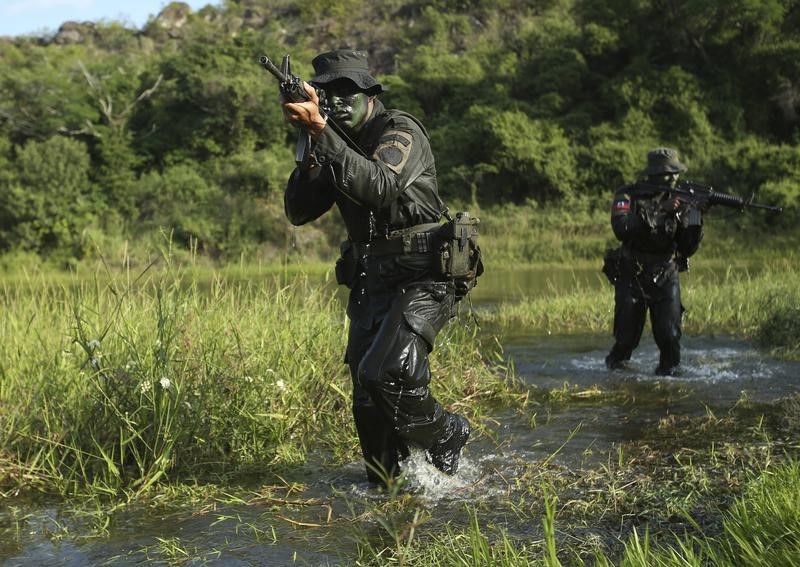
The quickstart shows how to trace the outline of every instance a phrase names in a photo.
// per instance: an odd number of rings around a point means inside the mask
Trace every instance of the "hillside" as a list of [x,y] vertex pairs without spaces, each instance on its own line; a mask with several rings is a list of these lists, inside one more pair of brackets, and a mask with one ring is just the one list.
[[450,201],[494,212],[520,206],[585,212],[605,206],[614,187],[635,177],[649,148],[660,144],[679,147],[693,177],[787,209],[779,219],[736,219],[734,230],[791,232],[797,228],[800,179],[800,2],[789,0],[735,0],[728,2],[631,0],[465,0],[358,2],[230,1],[194,12],[185,4],[173,2],[139,31],[113,23],[65,22],[53,36],[4,39],[0,44],[0,250],[6,259],[38,257],[68,265],[92,255],[140,254],[170,238],[174,246],[222,261],[243,258],[257,260],[318,253],[342,235],[334,217],[297,230],[289,228],[282,213],[282,187],[292,167],[294,132],[282,122],[274,79],[257,66],[258,55],[291,53],[295,73],[308,78],[312,55],[331,48],[350,47],[368,50],[373,71],[389,89],[383,102],[415,113],[428,127],[436,156],[442,194]]

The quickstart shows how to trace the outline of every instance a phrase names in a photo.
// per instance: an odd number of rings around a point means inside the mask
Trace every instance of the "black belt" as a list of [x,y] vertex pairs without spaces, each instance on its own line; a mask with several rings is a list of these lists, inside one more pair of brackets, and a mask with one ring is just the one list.
[[436,230],[441,226],[437,223],[420,225],[391,233],[388,238],[377,238],[367,242],[353,242],[358,257],[367,256],[383,256],[413,254],[426,254],[435,252],[436,236]]
[[660,263],[667,262],[674,259],[674,252],[652,253],[642,251],[632,250],[631,253],[632,257],[636,260],[643,263]]

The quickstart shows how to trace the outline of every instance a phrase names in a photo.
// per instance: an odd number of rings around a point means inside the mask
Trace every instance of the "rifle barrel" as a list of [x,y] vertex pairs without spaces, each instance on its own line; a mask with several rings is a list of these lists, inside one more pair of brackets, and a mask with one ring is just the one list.
[[782,207],[779,207],[762,204],[750,202],[747,202],[746,205],[747,207],[763,209],[777,213],[782,213]]
[[259,61],[263,68],[272,74],[282,83],[286,82],[289,80],[287,76],[280,71],[274,64],[266,55],[262,55],[259,60]]

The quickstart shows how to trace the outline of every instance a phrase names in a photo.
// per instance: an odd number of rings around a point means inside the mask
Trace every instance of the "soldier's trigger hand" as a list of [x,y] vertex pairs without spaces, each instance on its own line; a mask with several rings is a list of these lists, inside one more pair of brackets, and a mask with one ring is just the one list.
[[679,197],[673,197],[666,199],[660,203],[660,210],[667,212],[673,212],[678,210],[681,208],[682,202]]
[[312,136],[321,132],[326,127],[326,122],[320,111],[319,104],[319,98],[314,88],[304,81],[303,85],[310,100],[297,103],[284,101],[282,95],[281,98],[283,105],[283,111],[285,119],[292,124],[308,131]]

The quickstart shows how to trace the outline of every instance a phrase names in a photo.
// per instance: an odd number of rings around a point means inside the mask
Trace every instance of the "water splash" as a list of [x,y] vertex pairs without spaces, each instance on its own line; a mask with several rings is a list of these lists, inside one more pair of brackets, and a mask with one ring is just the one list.
[[430,501],[438,501],[464,497],[464,493],[469,491],[480,478],[480,470],[468,455],[468,445],[462,453],[457,473],[453,475],[446,475],[431,465],[427,460],[423,450],[412,448],[409,456],[401,465],[407,487],[424,499]]

